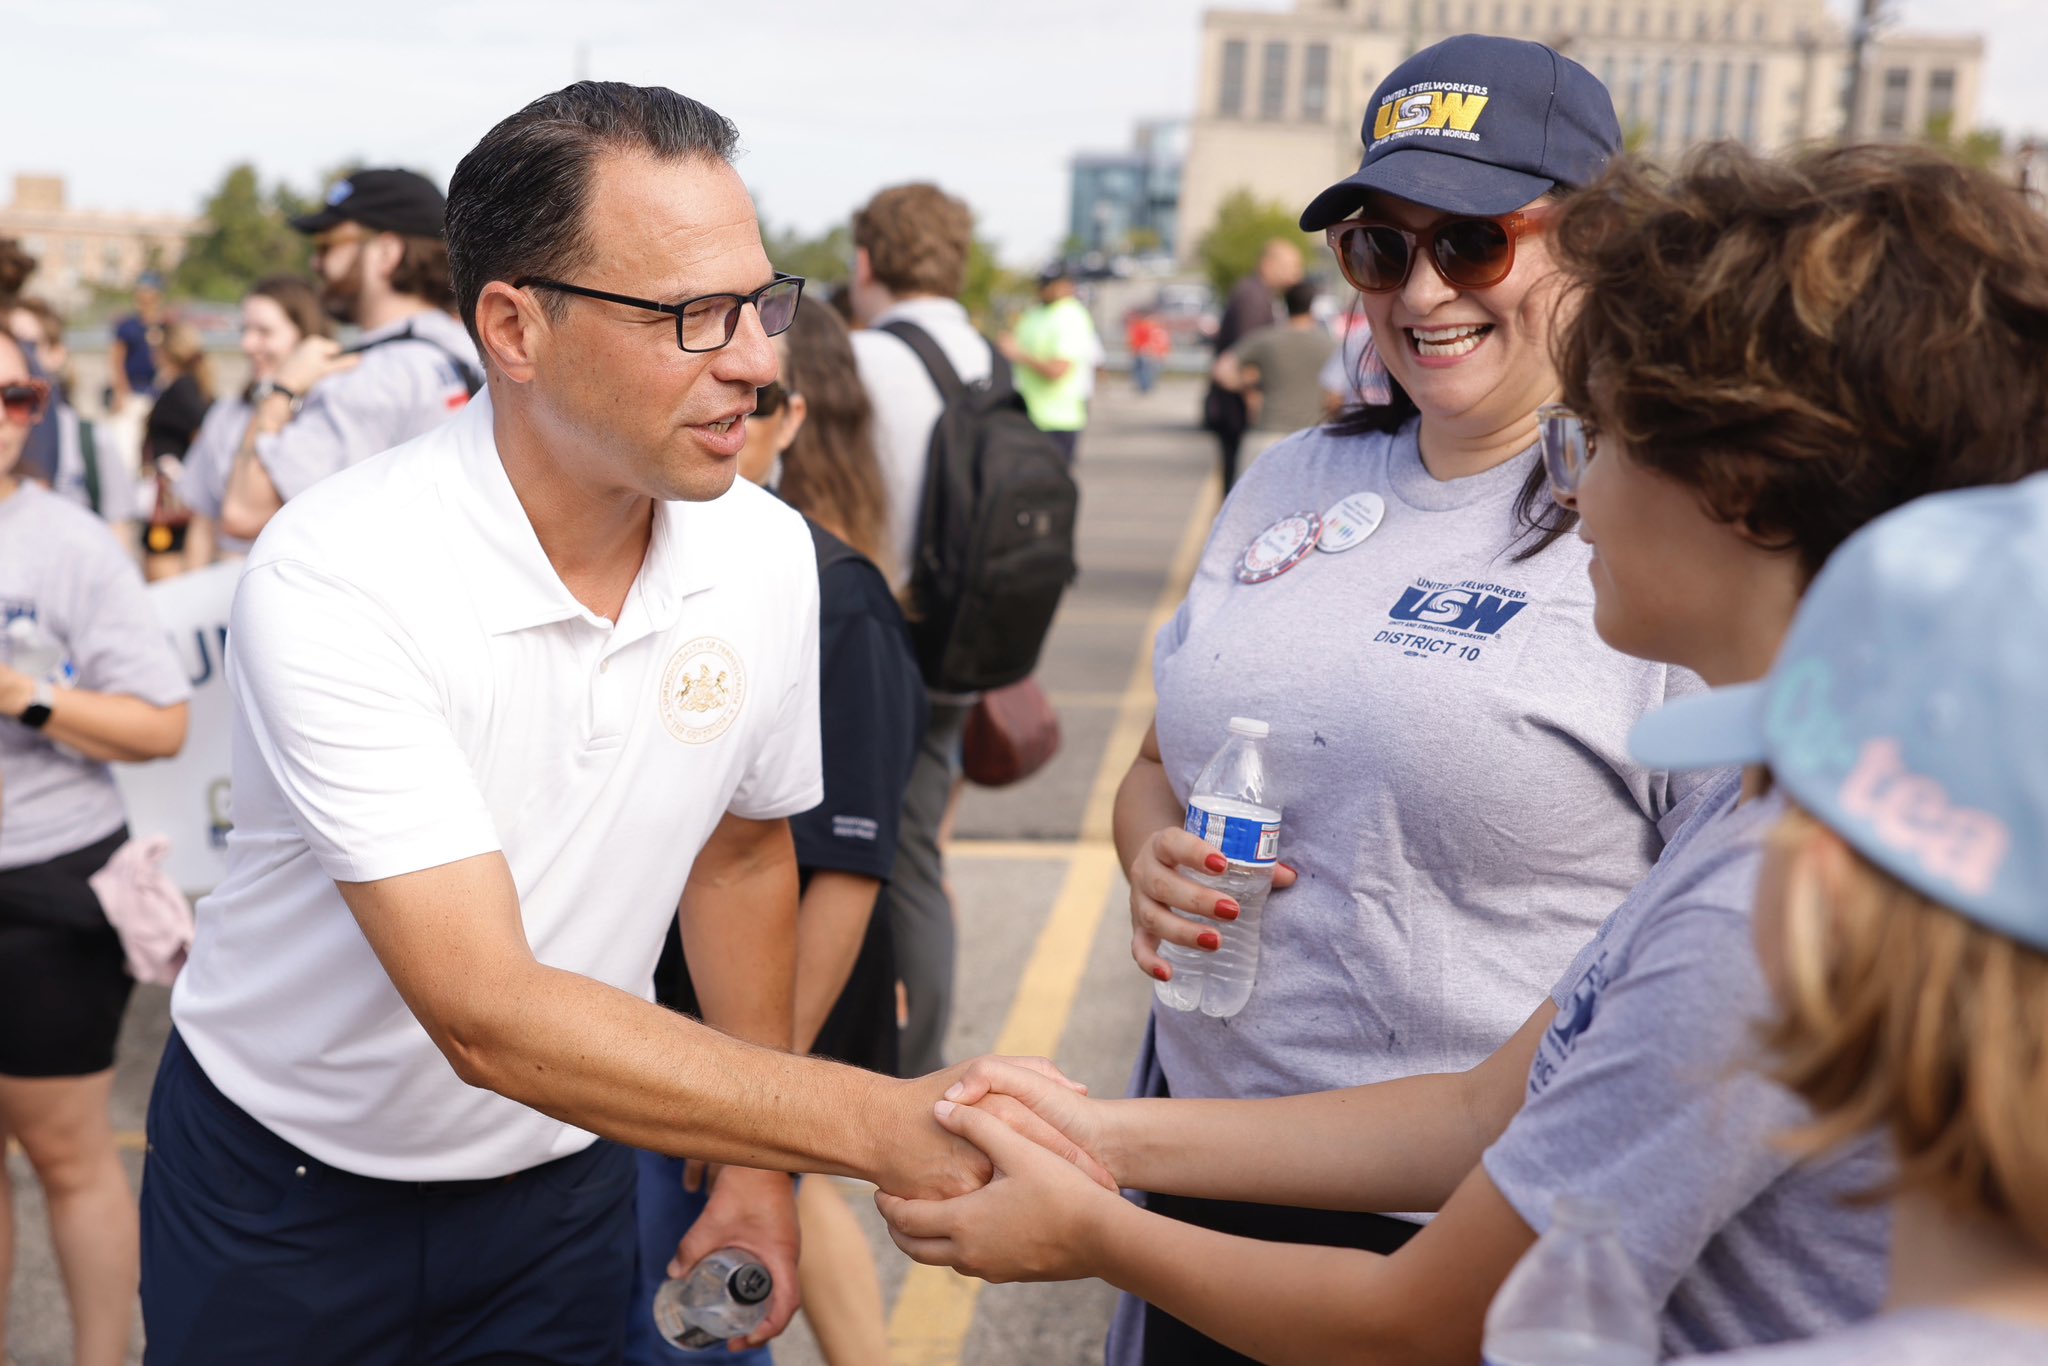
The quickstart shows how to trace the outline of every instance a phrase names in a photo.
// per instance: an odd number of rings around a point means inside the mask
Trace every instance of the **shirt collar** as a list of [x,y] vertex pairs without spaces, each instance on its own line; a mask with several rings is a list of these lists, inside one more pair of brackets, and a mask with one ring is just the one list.
[[[472,541],[456,558],[468,574],[481,621],[489,633],[498,634],[579,618],[602,630],[607,624],[575,599],[556,573],[504,468],[495,443],[493,410],[487,390],[477,395],[441,429],[454,448],[455,459],[444,470],[443,494],[450,527]],[[664,631],[674,624],[683,599],[716,584],[716,564],[705,516],[711,505],[657,500],[649,548],[615,626],[635,626],[634,635]]]
[[956,320],[963,323],[971,323],[964,305],[956,299],[936,296],[929,296],[897,301],[872,320],[871,327],[879,327],[891,321],[907,321],[921,325],[929,321]]

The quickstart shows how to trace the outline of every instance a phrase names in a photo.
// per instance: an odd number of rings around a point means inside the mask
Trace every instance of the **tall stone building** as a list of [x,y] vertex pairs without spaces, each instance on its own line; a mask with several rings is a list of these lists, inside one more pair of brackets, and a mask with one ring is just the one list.
[[[1191,254],[1225,197],[1239,189],[1288,204],[1304,204],[1319,189],[1356,168],[1362,150],[1359,133],[1372,94],[1386,73],[1413,51],[1456,33],[1483,32],[1541,40],[1571,55],[1606,82],[1633,147],[1667,159],[1700,142],[1728,137],[1765,151],[1841,133],[1850,57],[1848,28],[1817,0],[1298,0],[1291,11],[1210,10],[1205,16],[1199,87],[1180,204],[1182,256]],[[1853,135],[1887,140],[1920,136],[1935,125],[1960,136],[1976,128],[1983,49],[1980,36],[1883,32],[1869,45]]]
[[62,176],[15,175],[12,202],[0,207],[0,237],[14,237],[40,262],[28,290],[67,310],[85,302],[94,287],[127,288],[149,267],[169,272],[183,255],[192,236],[203,228],[200,220],[186,215],[95,211],[69,206]]

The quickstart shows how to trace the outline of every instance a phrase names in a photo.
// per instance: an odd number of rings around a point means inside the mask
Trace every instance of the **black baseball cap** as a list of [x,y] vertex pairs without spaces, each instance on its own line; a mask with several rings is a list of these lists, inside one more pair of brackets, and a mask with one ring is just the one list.
[[322,210],[293,218],[290,226],[307,235],[323,232],[345,222],[355,222],[375,231],[425,237],[444,237],[446,201],[440,189],[422,175],[402,169],[371,169],[357,172],[331,186]]
[[1495,216],[1512,212],[1559,186],[1580,188],[1595,181],[1624,145],[1610,92],[1589,70],[1542,43],[1469,33],[1450,38],[1419,52],[1395,69],[1377,89],[1360,134],[1366,150],[1359,171],[1320,193],[1300,216],[1303,231],[1320,231],[1354,214],[1369,193],[1381,193],[1452,214]]

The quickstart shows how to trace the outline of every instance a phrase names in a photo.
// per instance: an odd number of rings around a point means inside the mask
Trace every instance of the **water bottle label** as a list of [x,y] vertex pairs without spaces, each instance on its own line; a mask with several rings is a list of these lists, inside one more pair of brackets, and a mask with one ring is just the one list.
[[1224,854],[1230,861],[1258,865],[1269,865],[1276,862],[1280,828],[1279,821],[1269,822],[1247,817],[1234,817],[1206,811],[1190,803],[1187,810],[1184,828]]

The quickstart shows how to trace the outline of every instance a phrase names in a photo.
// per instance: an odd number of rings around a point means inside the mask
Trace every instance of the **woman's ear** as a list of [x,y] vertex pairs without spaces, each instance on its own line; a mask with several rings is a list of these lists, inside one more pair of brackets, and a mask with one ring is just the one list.
[[776,452],[778,456],[787,451],[804,425],[808,414],[807,402],[802,395],[792,393],[787,395],[782,416],[782,426],[777,439]]

